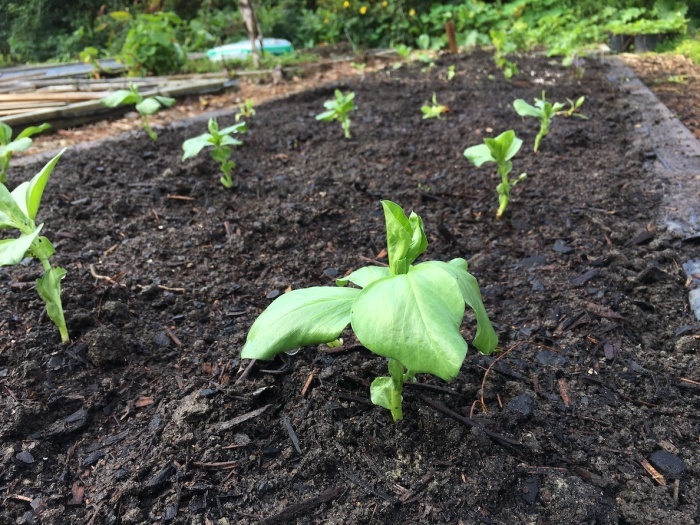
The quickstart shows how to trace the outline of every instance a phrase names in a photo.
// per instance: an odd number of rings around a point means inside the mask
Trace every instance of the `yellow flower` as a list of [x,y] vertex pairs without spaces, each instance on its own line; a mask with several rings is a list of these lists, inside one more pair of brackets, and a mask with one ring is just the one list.
[[385,8],[388,6],[388,2],[386,0],[381,3],[381,5],[384,9]]
[[362,6],[359,11],[361,15],[365,15],[367,12],[368,8],[366,6]]
[[350,2],[347,0],[343,3],[343,8],[347,9],[348,8],[350,7]]
[[410,17],[414,17],[416,13],[415,9],[410,9],[408,14],[409,14]]

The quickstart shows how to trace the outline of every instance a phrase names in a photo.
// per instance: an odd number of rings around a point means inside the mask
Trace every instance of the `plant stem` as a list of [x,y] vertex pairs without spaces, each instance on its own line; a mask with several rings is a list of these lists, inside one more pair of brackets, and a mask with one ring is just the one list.
[[390,411],[395,422],[403,419],[402,406],[402,393],[404,377],[404,366],[398,361],[390,358],[388,366],[392,382],[392,387],[390,403],[391,405]]
[[143,125],[145,130],[149,136],[153,141],[156,141],[158,136],[157,135],[152,129],[146,115],[142,114]]
[[350,139],[351,135],[349,130],[351,122],[348,118],[346,118],[342,120],[342,126],[344,131],[344,135],[346,139]]

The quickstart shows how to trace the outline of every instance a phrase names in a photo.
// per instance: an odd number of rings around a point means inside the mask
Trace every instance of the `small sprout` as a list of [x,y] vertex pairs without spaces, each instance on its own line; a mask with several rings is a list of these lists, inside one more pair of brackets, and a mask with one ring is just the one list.
[[335,100],[331,100],[324,102],[324,107],[328,110],[316,116],[316,120],[329,122],[335,120],[340,121],[343,128],[345,139],[351,139],[350,129],[351,121],[349,117],[349,112],[357,109],[354,103],[355,93],[351,92],[344,94],[339,90],[335,90]]
[[587,119],[587,117],[577,112],[585,100],[585,97],[579,97],[575,102],[570,99],[567,99],[570,105],[569,109],[564,110],[565,105],[562,103],[553,103],[546,101],[544,90],[542,93],[542,99],[535,98],[535,105],[530,105],[522,99],[515,100],[513,104],[516,111],[520,116],[524,117],[528,116],[540,119],[540,129],[536,137],[534,147],[534,152],[538,151],[541,140],[548,135],[553,118],[558,115],[570,117],[574,116],[583,119]]
[[219,130],[218,123],[215,118],[211,118],[208,123],[208,128],[209,132],[186,140],[183,144],[184,155],[182,160],[184,161],[199,154],[202,149],[209,147],[213,148],[211,154],[212,159],[220,164],[220,168],[224,175],[220,179],[221,184],[226,188],[230,188],[234,185],[231,173],[236,165],[234,161],[230,159],[232,151],[231,146],[241,146],[242,142],[230,136],[234,133],[245,133],[247,130],[247,125],[244,121],[232,126]]
[[45,237],[39,235],[44,225],[36,225],[35,220],[46,184],[57,162],[65,151],[64,149],[46,164],[44,168],[30,180],[22,183],[11,192],[0,182],[0,229],[17,229],[21,235],[17,238],[0,240],[0,266],[18,265],[24,258],[31,257],[39,259],[45,273],[36,282],[37,292],[45,304],[48,315],[58,328],[63,343],[69,342],[69,338],[60,297],[61,289],[60,285],[67,272],[64,268],[52,267],[49,261],[55,250],[51,242]]
[[39,126],[28,127],[18,134],[16,138],[12,141],[12,130],[10,126],[0,122],[0,183],[7,183],[7,171],[9,167],[11,158],[14,152],[22,152],[28,149],[32,144],[31,136],[42,132],[51,127],[49,124],[45,123]]
[[356,70],[364,77],[365,71],[367,65],[368,64],[364,63],[351,62],[350,65]]
[[497,187],[499,206],[496,217],[500,219],[508,206],[511,188],[526,178],[525,172],[514,179],[508,178],[512,168],[511,158],[518,152],[522,145],[522,140],[516,137],[514,131],[509,130],[495,138],[485,138],[485,143],[467,148],[463,155],[477,167],[487,162],[496,162],[501,180]]
[[446,77],[447,81],[451,81],[455,76],[456,74],[454,65],[449,65],[448,68]]
[[[372,402],[391,411],[394,422],[403,419],[402,398],[403,383],[414,379],[417,373],[431,374],[447,381],[457,376],[467,352],[467,344],[459,331],[467,305],[474,311],[477,327],[473,344],[482,353],[491,354],[499,341],[484,307],[477,281],[468,271],[467,261],[460,258],[448,262],[430,261],[412,265],[428,246],[421,217],[412,212],[408,218],[398,205],[386,200],[382,203],[386,225],[389,266],[365,266],[336,281],[337,287],[323,286],[294,290],[277,298],[253,323],[241,354],[243,359],[269,359],[280,353],[304,346],[316,345],[335,341],[349,324],[362,345],[373,353],[388,358],[389,377],[378,377],[371,383],[370,392]],[[360,288],[346,287],[350,282]]]
[[410,60],[410,56],[412,52],[412,49],[404,44],[401,44],[393,48],[394,52],[403,60],[403,63],[401,62],[394,64],[394,68],[397,69],[401,67],[404,63],[408,63]]
[[432,104],[427,104],[422,106],[421,110],[423,114],[423,119],[436,118],[442,120],[441,114],[449,112],[449,108],[447,106],[438,104],[436,99],[436,95],[437,94],[433,93]]
[[177,101],[173,98],[156,95],[144,98],[138,91],[137,86],[131,84],[129,90],[119,90],[102,99],[100,102],[107,107],[114,108],[123,105],[129,105],[134,104],[136,110],[142,117],[144,129],[152,140],[157,140],[157,134],[152,130],[148,120],[148,116],[156,114],[162,109],[172,107]]
[[253,100],[247,99],[238,105],[239,114],[238,112],[235,116],[236,123],[238,122],[243,118],[249,119],[257,113],[254,108],[254,104]]

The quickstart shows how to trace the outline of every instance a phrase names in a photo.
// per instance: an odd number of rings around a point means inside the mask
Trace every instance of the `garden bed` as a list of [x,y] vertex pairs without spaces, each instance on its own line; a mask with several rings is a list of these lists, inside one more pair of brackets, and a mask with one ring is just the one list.
[[[41,270],[34,264],[1,270],[0,413],[2,516],[7,523],[45,523],[498,523],[607,524],[692,523],[698,517],[700,436],[698,367],[699,329],[688,308],[682,261],[700,258],[698,246],[655,227],[662,185],[645,163],[649,151],[635,130],[640,118],[606,79],[606,66],[591,60],[581,81],[543,57],[518,59],[523,75],[506,83],[486,53],[477,53],[444,60],[426,73],[415,67],[384,71],[342,84],[327,85],[258,107],[243,147],[236,149],[238,189],[228,192],[219,185],[216,165],[204,156],[182,164],[181,142],[204,131],[204,121],[163,128],[155,144],[142,131],[64,154],[50,182],[38,217],[57,246],[56,261],[68,269],[62,296],[73,344],[61,347],[57,329],[44,317],[33,283]],[[370,261],[387,262],[380,199],[390,199],[422,216],[430,244],[424,259],[468,258],[505,352],[498,360],[470,351],[457,379],[448,384],[424,375],[405,389],[404,421],[393,423],[388,412],[369,403],[368,383],[386,370],[385,360],[371,355],[347,332],[341,349],[319,347],[251,366],[239,357],[249,326],[273,298],[289,289],[327,284]],[[495,168],[475,169],[461,154],[466,147],[512,127],[525,142],[513,168],[529,177],[515,188],[506,218],[496,221]],[[538,126],[515,115],[512,100],[539,96],[544,88],[550,101],[586,96],[582,111],[590,120],[556,119],[538,154],[530,152]],[[336,87],[357,92],[351,140],[343,140],[340,126],[314,120]],[[452,109],[444,121],[421,119],[420,108],[434,94]],[[40,162],[10,172],[13,184],[30,176],[42,166]],[[458,75],[450,82],[440,79],[452,63]],[[475,326],[469,320],[462,331],[470,341]]]

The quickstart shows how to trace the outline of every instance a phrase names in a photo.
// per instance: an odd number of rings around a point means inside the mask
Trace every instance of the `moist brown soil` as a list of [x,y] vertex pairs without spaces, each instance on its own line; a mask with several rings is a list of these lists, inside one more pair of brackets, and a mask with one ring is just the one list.
[[[57,248],[54,262],[67,268],[62,297],[73,343],[63,346],[33,287],[40,270],[35,261],[0,271],[1,523],[218,523],[692,524],[700,518],[699,329],[687,306],[686,278],[680,263],[700,256],[698,247],[655,227],[661,184],[647,168],[636,116],[607,79],[605,66],[592,60],[581,80],[543,57],[519,57],[522,76],[506,83],[485,52],[441,60],[434,69],[388,69],[341,84],[325,85],[258,108],[242,147],[235,150],[237,189],[222,189],[216,165],[206,155],[181,163],[182,140],[204,131],[204,121],[163,128],[156,144],[139,131],[85,150],[66,151],[49,183],[39,217]],[[495,358],[471,350],[458,377],[448,384],[424,375],[405,389],[404,421],[393,423],[388,411],[370,405],[368,388],[372,378],[386,373],[386,361],[371,354],[348,332],[340,349],[310,348],[251,366],[239,357],[249,327],[261,311],[286,289],[333,284],[333,278],[376,260],[387,262],[380,199],[387,198],[422,215],[430,244],[424,259],[468,258],[504,350]],[[507,217],[496,221],[495,168],[474,169],[462,156],[464,148],[511,127],[526,141],[513,166],[529,177],[515,188]],[[531,152],[537,124],[517,117],[511,104],[518,97],[531,100],[545,88],[550,101],[585,96],[587,121],[559,118],[537,154]],[[357,92],[351,140],[344,140],[340,126],[314,120],[336,87]],[[444,121],[422,120],[419,108],[434,94],[452,109]],[[42,166],[39,162],[11,171],[12,184],[27,178]],[[450,63],[458,73],[451,83],[441,79]],[[475,325],[467,318],[462,331],[469,340]]]

